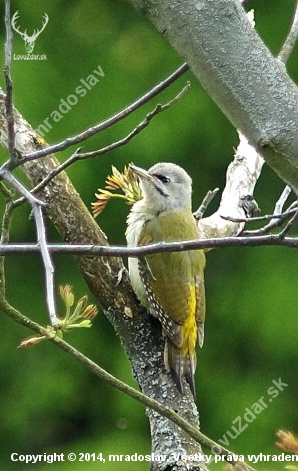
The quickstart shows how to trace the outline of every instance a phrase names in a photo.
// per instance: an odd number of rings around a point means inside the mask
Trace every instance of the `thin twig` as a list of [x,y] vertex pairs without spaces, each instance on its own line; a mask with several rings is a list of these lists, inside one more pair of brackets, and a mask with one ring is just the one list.
[[45,156],[65,149],[73,145],[75,145],[108,128],[126,117],[164,90],[189,69],[189,67],[185,62],[169,76],[137,100],[121,111],[104,121],[92,127],[73,137],[68,138],[59,143],[41,150],[32,153],[26,154],[19,160],[19,164],[22,164],[30,160],[35,160]]
[[[152,119],[161,112],[168,109],[177,102],[190,87],[190,82],[188,82],[186,86],[172,99],[168,102],[164,104],[158,104],[153,110],[149,112],[141,122],[124,138],[105,147],[97,150],[86,153],[79,153],[75,156],[76,160],[80,160],[101,155],[112,150],[128,143],[132,138],[138,134],[149,125]],[[72,160],[69,164],[73,163]]]
[[46,204],[42,201],[38,199],[19,182],[13,175],[10,171],[5,168],[4,169],[0,169],[0,177],[10,183],[19,193],[23,195],[23,196],[32,206],[37,204],[41,206],[42,206]]
[[[63,163],[54,169],[35,187],[30,191],[35,194],[45,188],[46,185],[61,172],[77,161],[96,157],[127,144],[130,140],[138,134],[149,125],[152,119],[161,112],[164,111],[174,105],[190,87],[189,81],[186,86],[171,100],[164,104],[159,104],[151,111],[144,118],[127,136],[103,148],[87,153],[81,153],[81,149],[77,149],[73,155]],[[14,203],[19,204],[19,200]]]
[[[156,411],[163,416],[167,418],[187,432],[192,438],[203,446],[212,451],[216,449],[216,454],[222,456],[227,459],[231,460],[232,452],[218,444],[200,432],[198,428],[192,425],[186,420],[171,409],[146,395],[136,390],[113,376],[68,343],[58,338],[49,337],[49,341],[56,345],[82,364],[94,374],[101,379],[105,381],[115,388],[119,390],[146,406]],[[0,305],[2,310],[17,322],[34,331],[42,336],[47,335],[46,330],[37,323],[32,321],[23,315],[9,304],[5,298],[0,299]],[[251,471],[255,471],[252,467],[247,467]],[[230,461],[235,465],[237,461]]]
[[54,276],[54,268],[50,253],[48,247],[46,237],[46,232],[45,228],[44,219],[41,206],[38,203],[33,206],[33,212],[36,225],[37,233],[37,240],[39,245],[45,271],[46,299],[50,321],[52,326],[58,326],[58,321],[56,311],[55,297]]
[[290,186],[288,185],[286,185],[282,193],[275,206],[274,213],[275,214],[281,213],[283,210],[284,205],[289,196],[291,192],[292,191]]
[[[48,184],[53,179],[67,167],[71,164],[65,165],[71,160],[76,161],[76,155],[80,153],[81,149],[82,148],[78,148],[74,153],[67,161],[50,171],[44,179],[32,189],[30,191],[31,194],[36,194],[44,189]],[[23,197],[22,197],[15,200],[14,201],[14,206],[17,207],[24,203],[27,200]]]
[[291,210],[278,214],[265,215],[261,216],[245,218],[236,218],[222,215],[221,217],[225,220],[238,223],[239,222],[249,223],[263,221],[269,220],[270,221],[273,219],[278,219],[282,220],[290,218],[292,215],[296,213],[296,209],[291,209]]
[[54,268],[51,259],[50,253],[48,249],[46,238],[46,233],[42,211],[42,207],[45,203],[38,199],[33,195],[6,169],[2,169],[0,172],[0,176],[7,181],[29,202],[32,207],[37,231],[37,240],[45,271],[46,285],[46,296],[49,316],[53,326],[57,326],[58,322],[55,304],[54,283],[53,279],[54,273]]
[[[0,244],[7,244],[9,241],[10,230],[10,226],[12,218],[13,209],[12,200],[7,200],[2,220],[2,222]],[[0,299],[4,299],[6,294],[6,288],[5,267],[5,257],[0,255]]]
[[296,1],[295,11],[293,19],[289,33],[277,57],[278,59],[284,63],[286,63],[290,56],[293,50],[298,37],[298,1]]
[[206,211],[206,210],[208,206],[214,198],[218,192],[219,190],[219,188],[215,188],[214,190],[210,190],[208,191],[199,207],[193,214],[193,216],[197,219],[201,219]]
[[5,57],[4,74],[6,85],[6,92],[5,101],[6,115],[8,131],[8,149],[10,157],[10,163],[14,163],[16,159],[15,146],[15,136],[14,121],[13,104],[13,100],[12,96],[13,92],[12,82],[10,72],[11,67],[12,45],[12,33],[11,29],[10,8],[10,0],[5,0],[5,20],[6,34],[5,53]]
[[0,244],[8,244],[9,240],[10,228],[10,224],[11,222],[13,209],[14,209],[12,200],[8,200],[6,203],[5,209],[3,214],[1,230]]
[[[270,246],[275,245],[296,248],[298,247],[298,237],[287,237],[280,239],[279,234],[261,236],[245,237],[235,236],[231,237],[193,240],[181,242],[173,242],[169,243],[163,242],[131,248],[123,246],[107,246],[87,244],[78,244],[74,245],[61,243],[62,244],[46,244],[50,253],[59,253],[77,255],[85,255],[99,257],[138,257],[161,252],[178,252],[202,249],[200,250],[242,246],[251,247]],[[6,255],[18,253],[27,253],[27,254],[39,252],[41,248],[36,244],[32,243],[22,244],[0,244],[0,255]]]
[[[284,189],[281,195],[276,203],[272,217],[269,223],[263,227],[257,230],[253,230],[243,231],[240,235],[251,235],[249,236],[258,235],[262,235],[267,234],[274,228],[278,227],[283,223],[283,219],[281,217],[282,214],[291,215],[295,214],[291,211],[295,209],[292,204],[283,214],[283,208],[291,192],[291,188],[287,185]],[[294,203],[297,204],[297,202]]]
[[296,208],[296,209],[293,216],[292,217],[287,223],[285,227],[279,232],[278,236],[279,236],[282,240],[285,236],[290,230],[293,226],[297,220],[298,216],[298,208]]
[[14,196],[14,191],[10,189],[5,185],[3,181],[0,181],[0,191],[6,199],[12,200]]
[[[10,235],[10,227],[14,208],[13,205],[13,199],[12,201],[13,196],[12,192],[10,192],[4,187],[4,191],[6,202],[5,208],[2,219],[1,231],[0,244],[8,244]],[[6,295],[6,289],[5,266],[5,257],[1,255],[0,260],[0,299],[4,299]],[[1,181],[1,185],[4,186],[2,182]]]

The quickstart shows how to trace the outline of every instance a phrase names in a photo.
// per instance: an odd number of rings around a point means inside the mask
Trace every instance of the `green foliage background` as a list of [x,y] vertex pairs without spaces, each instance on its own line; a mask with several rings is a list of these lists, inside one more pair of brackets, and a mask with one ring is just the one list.
[[[285,248],[229,248],[214,251],[208,255],[206,273],[207,315],[205,347],[200,351],[197,378],[198,404],[201,412],[201,429],[216,441],[229,431],[234,435],[233,422],[262,397],[267,406],[237,439],[229,438],[231,449],[240,454],[279,453],[274,445],[276,429],[283,428],[298,432],[297,389],[298,326],[297,321],[297,251]],[[13,60],[14,103],[34,128],[38,127],[76,88],[100,64],[105,76],[56,124],[51,119],[52,128],[44,137],[50,144],[55,143],[108,117],[120,110],[167,76],[183,61],[146,19],[142,17],[126,2],[102,0],[27,2],[13,1],[12,14],[19,9],[18,26],[29,33],[40,27],[44,11],[49,15],[49,23],[36,42],[34,54],[46,54],[46,61]],[[10,461],[10,454],[90,453],[117,454],[150,454],[149,428],[144,408],[97,379],[52,345],[45,343],[24,351],[15,347],[31,333],[2,315],[1,319],[0,370],[0,403],[1,469],[28,469],[28,465]],[[101,147],[126,135],[157,103],[169,101],[189,80],[192,87],[180,102],[154,119],[148,128],[126,146],[96,159],[74,164],[68,173],[87,206],[93,201],[95,191],[103,186],[112,164],[120,168],[132,161],[146,168],[159,161],[173,161],[181,165],[192,175],[194,183],[193,205],[195,209],[208,189],[224,188],[226,170],[237,144],[237,133],[189,71],[161,95],[122,122],[83,144],[86,151]],[[7,294],[9,301],[26,315],[46,325],[43,271],[39,257],[34,255],[7,256]],[[66,338],[107,370],[134,386],[129,363],[113,330],[103,315],[98,315],[91,330],[74,332]],[[287,33],[294,8],[294,0],[247,1],[247,9],[255,8],[256,29],[273,53],[277,53]],[[125,244],[124,230],[128,207],[121,202],[111,202],[98,221],[112,244]],[[264,214],[271,212],[284,185],[269,168],[265,168],[256,190],[256,198]],[[55,256],[58,284],[71,284],[79,297],[88,291],[73,260],[69,256]],[[51,464],[51,470],[104,469],[108,471],[149,469],[145,463],[70,462]],[[16,210],[11,232],[11,242],[35,241],[35,228],[29,217],[29,206]],[[267,391],[278,378],[289,385],[271,402]],[[297,47],[288,64],[289,74],[298,82],[298,51]],[[14,34],[14,54],[25,54],[24,43],[19,34]],[[284,469],[285,463],[260,463],[259,469]],[[51,242],[60,240],[54,228],[48,223]],[[73,149],[57,155],[61,161],[70,155]],[[36,464],[33,469],[43,471],[49,464]],[[0,149],[1,161],[7,158],[6,152]],[[2,19],[1,33],[4,43],[4,23]],[[212,465],[211,469],[222,469],[222,465]],[[218,198],[209,212],[217,207]]]

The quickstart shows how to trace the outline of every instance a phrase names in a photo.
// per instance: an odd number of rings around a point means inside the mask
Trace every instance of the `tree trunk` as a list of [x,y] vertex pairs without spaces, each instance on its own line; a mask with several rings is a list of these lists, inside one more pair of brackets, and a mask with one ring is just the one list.
[[289,77],[283,63],[272,56],[252,26],[239,0],[131,0],[132,4],[153,23],[187,62],[194,74],[234,126],[242,132],[278,175],[291,186],[298,190],[298,88]]

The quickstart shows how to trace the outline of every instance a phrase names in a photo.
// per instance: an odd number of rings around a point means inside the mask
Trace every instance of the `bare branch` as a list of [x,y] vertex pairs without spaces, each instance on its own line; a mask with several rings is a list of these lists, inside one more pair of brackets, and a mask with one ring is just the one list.
[[41,254],[45,271],[46,285],[46,298],[51,325],[55,327],[58,325],[58,321],[56,311],[55,295],[54,278],[54,268],[48,247],[47,245],[46,234],[44,219],[41,206],[39,204],[35,204],[33,207],[34,218],[35,220],[37,232],[37,239]]
[[[218,248],[243,246],[250,247],[270,246],[274,245],[294,248],[298,247],[298,237],[285,237],[281,239],[279,234],[272,235],[245,237],[240,236],[234,237],[208,239],[190,240],[182,242],[175,242],[167,243],[163,242],[132,248],[128,248],[124,246],[110,246],[91,244],[54,244],[48,243],[47,247],[50,253],[59,253],[75,255],[85,255],[97,257],[139,257],[155,253],[164,252],[177,252],[202,249],[205,250]],[[0,256],[18,253],[35,253],[40,251],[39,245],[33,243],[19,244],[8,244],[0,243]]]
[[5,0],[5,22],[6,34],[5,53],[5,57],[4,74],[6,85],[6,95],[5,100],[6,110],[6,114],[8,130],[8,149],[10,156],[10,161],[11,163],[16,160],[15,149],[15,136],[14,121],[13,104],[13,100],[12,96],[13,92],[12,82],[10,72],[11,66],[12,44],[12,35],[10,19],[10,0]]
[[274,213],[275,214],[282,213],[283,207],[292,190],[291,189],[287,184],[282,193],[275,206]]
[[[113,322],[116,329],[120,335],[124,345],[128,352],[135,351],[138,344],[137,340],[138,335],[138,331],[142,332],[142,345],[144,345],[144,335],[147,336],[145,340],[151,339],[152,335],[148,335],[143,329],[139,329],[139,325],[137,325],[138,319],[134,319],[134,326],[129,326],[128,330],[124,319],[119,320],[119,313],[122,313],[124,304],[123,299],[131,301],[129,292],[125,292],[123,280],[127,283],[126,273],[124,269],[121,282],[116,285],[117,289],[117,293],[115,293],[116,288],[111,277],[115,277],[116,270],[120,267],[122,269],[121,265],[118,260],[116,261],[112,257],[108,261],[102,257],[102,263],[94,263],[93,258],[97,260],[94,251],[94,247],[90,244],[91,250],[88,255],[92,254],[92,257],[83,257],[78,260],[85,277],[92,288],[97,295],[103,302],[109,317]],[[220,214],[232,215],[232,217],[243,216],[243,210],[240,204],[242,194],[252,194],[254,185],[258,177],[262,164],[257,156],[251,160],[244,158],[238,153],[228,172],[227,179],[227,190],[223,195],[220,209],[215,216],[206,219],[199,222],[202,234],[208,234],[212,236],[212,228],[213,227],[213,234],[215,233],[219,236],[238,233],[244,225],[230,222],[229,224],[220,217]],[[95,230],[88,218],[84,210],[80,215],[77,207],[79,203],[74,195],[73,200],[67,197],[66,191],[69,191],[68,185],[65,184],[67,177],[60,175],[57,179],[48,186],[43,196],[47,201],[52,200],[49,204],[49,213],[52,218],[60,230],[62,237],[75,243],[86,240],[86,233],[89,241],[96,242],[102,235],[98,235],[99,229]],[[27,153],[31,151],[26,149],[25,157],[29,157],[25,170],[35,185],[40,181],[40,178],[45,178],[49,172],[49,168],[52,169],[58,163],[52,159],[50,165],[47,159],[43,162],[29,162],[30,158],[38,159],[40,157],[52,152],[55,146],[51,148],[43,149],[42,151]],[[141,378],[140,384],[144,388],[150,391],[150,387],[146,377],[144,377],[142,366],[138,370],[138,379]],[[248,129],[248,135],[252,136],[252,141],[256,142],[259,137],[256,134],[252,135],[254,130]],[[146,349],[142,347],[142,364],[146,364],[147,359],[146,354]],[[215,247],[218,242],[222,243],[223,241],[219,239],[206,240],[208,244],[212,244]],[[154,374],[158,374],[158,358],[156,355],[154,366]],[[241,108],[241,120],[244,128],[244,121],[246,109]],[[67,218],[71,203],[75,209],[74,209],[71,219]],[[242,238],[242,244],[246,245],[250,245],[251,240],[248,238]],[[268,136],[266,134],[262,143],[263,147],[268,144]],[[30,140],[26,136],[22,143],[27,144],[30,148]],[[225,246],[228,246],[230,239],[236,239],[238,244],[239,238],[229,238],[225,240]],[[284,240],[278,240],[280,245],[286,242],[289,238],[285,236]],[[79,230],[74,229],[74,221],[80,226]],[[191,416],[191,420],[198,419],[195,412]],[[135,368],[139,359],[134,359],[133,367]],[[197,52],[200,48],[200,44],[198,47],[193,47],[192,50]],[[214,81],[208,74],[208,79],[214,86]],[[269,235],[271,244],[277,241]],[[197,62],[199,69],[202,62],[193,60],[193,63]],[[183,248],[179,243],[181,250],[189,249],[184,244]],[[132,302],[126,303],[134,308],[137,309]],[[190,410],[195,411],[194,404],[192,408],[188,407],[188,413]],[[60,212],[65,211],[63,215],[64,219],[61,224],[62,217]],[[207,51],[208,47],[201,47],[202,51]],[[239,174],[243,180],[236,181]],[[146,331],[150,330],[150,323],[149,321]],[[195,34],[190,31],[190,36],[194,38]],[[228,96],[228,91],[226,90],[223,96]],[[150,352],[150,362],[152,358],[152,349]],[[63,148],[68,147],[70,141],[66,140],[67,146]],[[253,119],[247,122],[255,123]],[[236,74],[241,76],[238,69]],[[57,205],[58,193],[60,198]],[[224,72],[221,65],[221,74]],[[152,377],[150,377],[150,385],[152,382]],[[212,222],[216,222],[215,226],[212,225]],[[233,184],[233,180],[236,176],[236,180]],[[233,104],[231,100],[231,106],[233,109]],[[22,150],[27,146],[23,145]],[[257,238],[260,245],[260,238]],[[115,300],[118,294],[118,301]],[[240,188],[244,184],[245,188]],[[91,231],[89,233],[89,227],[91,227]],[[194,242],[198,245],[198,240]],[[90,266],[86,263],[90,261]],[[162,379],[162,383],[167,380]],[[233,115],[234,123],[236,120]],[[155,337],[154,342],[158,341]],[[187,30],[181,29],[182,32]],[[297,247],[297,240],[295,240],[296,245]],[[62,190],[60,194],[58,190]],[[103,268],[102,272],[99,268]],[[61,181],[58,180],[61,176]],[[116,254],[121,256],[121,253]],[[268,115],[270,119],[270,113]],[[133,343],[133,349],[131,346]],[[271,146],[271,141],[269,143]]]
[[296,1],[295,11],[291,27],[288,35],[277,57],[278,59],[284,63],[286,63],[289,58],[298,38],[298,1]]
[[193,0],[187,0],[175,2],[148,0],[130,0],[137,10],[151,20],[160,33],[166,32],[165,36],[171,44],[186,60],[192,71],[215,102],[235,127],[241,131],[281,178],[294,188],[298,188],[298,138],[297,134],[298,116],[298,89],[287,73],[284,65],[272,55],[253,28],[239,0],[200,0],[199,5]]
[[5,168],[6,169],[0,169],[0,177],[10,183],[32,206],[37,205],[43,206],[44,202],[38,199],[29,191],[14,177],[12,173]]
[[53,278],[54,272],[54,268],[51,260],[50,253],[47,246],[45,226],[42,211],[43,202],[38,199],[33,195],[6,169],[2,169],[0,172],[0,176],[11,184],[17,191],[21,193],[26,200],[31,204],[33,211],[37,232],[37,239],[45,270],[46,280],[47,305],[50,319],[53,326],[57,325],[57,318],[55,305],[54,284]]
[[38,159],[59,151],[61,151],[71,146],[79,143],[108,128],[126,117],[156,96],[170,85],[189,69],[188,65],[185,63],[164,80],[154,87],[148,92],[124,109],[101,123],[100,123],[73,137],[68,138],[61,142],[52,146],[47,147],[44,149],[26,154],[19,160],[19,165],[23,164],[26,162]]
[[[77,255],[76,260],[89,287],[99,301],[103,310],[120,338],[122,344],[131,360],[132,368],[136,379],[144,393],[167,405],[171,404],[174,409],[194,426],[198,426],[199,418],[197,409],[190,392],[184,396],[182,402],[178,391],[171,379],[166,373],[161,353],[164,346],[161,330],[158,331],[150,316],[140,306],[130,287],[127,271],[123,269],[123,264],[119,257],[98,257],[88,254],[81,256]],[[65,172],[61,172],[54,180],[49,183],[39,196],[46,204],[45,211],[55,225],[63,240],[77,244],[88,243],[103,245],[107,244],[106,238],[83,203]],[[201,451],[199,445],[176,426],[153,410],[148,409],[148,414],[151,425],[153,450],[158,451],[160,442],[158,432],[163,426],[175,444],[175,450],[183,454],[192,454]],[[22,168],[34,187],[59,164],[53,155],[45,158],[27,162]],[[36,150],[33,130],[19,113],[14,109],[17,130],[16,139],[17,150],[23,155]],[[4,111],[3,95],[0,99],[0,138],[3,146],[7,147],[7,127]],[[168,440],[163,440],[163,452],[167,454],[171,453],[172,449]],[[143,315],[131,315],[139,312]],[[142,355],[135,354],[142,350]],[[150,368],[143,367],[150,364]]]
[[1,244],[8,244],[9,240],[9,230],[12,216],[13,208],[14,210],[13,203],[10,199],[6,204],[2,220],[0,243]]
[[[62,164],[58,166],[49,172],[47,176],[37,185],[31,190],[31,194],[35,194],[39,192],[45,188],[51,180],[52,180],[59,174],[73,163],[80,159],[81,153],[80,155],[81,149],[82,148],[80,148],[75,151],[73,155]],[[22,200],[16,201],[15,200],[15,204],[19,204],[23,202],[23,198]]]
[[219,191],[219,188],[215,188],[214,190],[210,190],[208,191],[199,207],[193,214],[196,219],[201,219],[203,216],[208,206]]
[[[12,220],[13,209],[12,198],[7,200],[2,220],[1,233],[0,244],[7,244],[9,241],[11,220]],[[0,255],[0,299],[4,299],[6,294],[6,289],[5,268],[5,257]]]
[[[171,100],[165,104],[158,104],[153,110],[149,112],[141,122],[124,138],[109,145],[101,149],[86,153],[79,153],[72,159],[79,160],[86,159],[91,157],[95,157],[101,155],[117,148],[128,143],[130,140],[138,134],[149,125],[152,119],[161,112],[167,110],[179,100],[190,87],[189,81],[186,86]],[[68,161],[65,163],[69,162],[67,166],[74,162],[72,161]]]
[[120,147],[126,144],[134,137],[138,134],[149,125],[152,119],[161,112],[166,110],[176,103],[184,94],[190,87],[189,81],[186,86],[171,100],[165,104],[159,104],[150,112],[144,118],[128,135],[121,139],[105,147],[91,152],[85,153],[81,153],[81,149],[77,149],[73,155],[63,163],[54,169],[35,187],[31,191],[32,193],[36,193],[45,188],[48,183],[56,176],[75,162],[89,158],[93,158],[106,153],[110,151]]
[[[257,230],[252,230],[242,231],[241,235],[259,235],[268,234],[272,229],[281,225],[284,220],[280,218],[282,214],[288,214],[292,215],[292,204],[286,212],[282,213],[284,205],[287,199],[291,192],[291,188],[288,186],[286,186],[283,191],[275,206],[271,221],[266,225],[264,227]],[[277,217],[277,219],[274,218]]]
[[280,231],[278,235],[280,238],[284,238],[286,234],[287,234],[294,225],[297,220],[298,214],[298,209],[297,206],[293,216],[292,217],[287,223],[285,227]]
[[[216,454],[222,456],[227,459],[229,455],[229,462],[235,465],[238,462],[230,460],[232,453],[231,451],[218,444],[200,432],[199,428],[192,425],[173,410],[159,402],[136,390],[120,380],[116,378],[91,360],[71,345],[63,340],[59,337],[54,337],[50,336],[48,340],[71,356],[82,364],[94,374],[101,379],[105,381],[113,387],[119,390],[151,409],[157,412],[161,415],[167,418],[172,422],[180,427],[191,437],[198,443],[212,451],[216,450]],[[48,336],[48,332],[42,326],[26,317],[8,303],[4,297],[0,297],[0,305],[2,310],[9,316],[19,323],[43,336]],[[248,465],[247,469],[250,471],[256,471]],[[0,279],[2,278],[1,267],[0,268]]]
[[281,223],[283,219],[289,219],[292,215],[296,213],[296,209],[291,209],[291,210],[278,214],[265,215],[256,217],[236,218],[231,217],[227,216],[222,216],[223,219],[233,222],[237,223],[242,222],[247,224],[248,223],[271,220],[275,219],[279,219]]
[[261,172],[264,160],[248,142],[244,136],[240,134],[240,141],[234,157],[234,161],[229,165],[226,176],[226,185],[222,195],[221,201],[218,210],[210,216],[202,219],[198,221],[198,227],[202,238],[219,237],[226,237],[240,233],[244,226],[244,223],[230,221],[223,219],[223,216],[236,219],[242,219],[245,215],[243,208],[243,196],[252,195],[256,184]]

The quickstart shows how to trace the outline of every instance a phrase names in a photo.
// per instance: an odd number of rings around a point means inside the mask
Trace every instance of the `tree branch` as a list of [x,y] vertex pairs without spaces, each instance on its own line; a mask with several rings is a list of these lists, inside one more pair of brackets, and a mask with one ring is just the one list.
[[251,235],[249,236],[267,234],[274,228],[280,226],[283,222],[283,215],[293,214],[294,208],[292,210],[292,204],[285,213],[282,213],[284,205],[291,192],[291,188],[288,186],[286,186],[283,191],[280,197],[276,203],[272,217],[269,223],[260,229],[256,230],[252,230],[242,231],[241,235]]
[[[178,415],[175,411],[140,392],[131,387],[122,381],[116,378],[91,360],[71,345],[63,340],[59,337],[50,337],[47,331],[42,326],[26,317],[8,303],[5,298],[0,292],[0,306],[2,310],[17,322],[42,336],[46,336],[50,342],[67,353],[83,365],[99,378],[105,381],[115,388],[165,417],[178,426],[197,442],[214,453],[225,458],[234,453],[215,442],[200,432],[198,428],[191,425],[182,417]],[[0,279],[4,279],[4,274],[0,265]],[[250,471],[255,471],[252,467],[246,467]],[[228,461],[236,464],[238,461]]]
[[[169,28],[169,36],[181,51],[186,46],[185,54],[195,73],[202,78],[203,83],[233,122],[258,146],[269,161],[287,152],[288,166],[282,164],[287,180],[289,172],[295,179],[298,174],[292,154],[297,143],[291,134],[297,117],[297,110],[290,106],[297,98],[297,91],[280,64],[275,62],[267,49],[263,58],[264,47],[251,28],[241,7],[233,1],[224,0],[195,2],[188,0],[171,3],[172,12],[166,0],[154,6],[158,16],[154,19],[160,26],[164,22]],[[46,204],[47,213],[64,239],[76,245],[84,246],[84,257],[80,251],[76,258],[86,280],[118,334],[131,360],[134,374],[144,393],[162,403],[170,404],[191,424],[198,428],[198,414],[190,394],[183,397],[183,401],[165,370],[162,357],[163,343],[160,326],[137,304],[129,284],[127,274],[120,260],[114,256],[107,258],[107,243],[104,236],[81,201],[66,175],[63,171],[44,188],[41,197]],[[223,194],[219,210],[209,218],[201,219],[198,224],[202,237],[220,237],[240,233],[244,223],[224,220],[221,216],[244,217],[242,198],[252,193],[264,162],[242,136],[234,161],[227,171],[227,185]],[[64,149],[85,139],[125,117],[140,105],[138,99],[134,104],[102,123],[76,136],[54,146],[36,151],[35,142],[35,133],[16,111],[14,117],[16,129],[16,150],[23,156],[21,160],[25,172],[35,187],[57,169],[58,163],[50,152]],[[196,442],[172,426],[171,422],[150,408],[148,412],[152,431],[152,451],[171,455],[173,442],[177,452],[188,455],[200,452]],[[0,133],[4,146],[8,146],[7,129],[2,94],[0,101]],[[259,109],[255,111],[249,108],[265,105],[259,96],[260,84],[264,82],[262,93],[275,100],[270,108],[265,110],[265,116]],[[273,109],[276,116],[276,102],[280,99],[280,106],[285,106],[283,115],[272,125]],[[286,81],[281,93],[272,86],[272,70],[275,78]],[[271,66],[270,73],[260,76],[260,60]],[[253,98],[244,86],[247,81],[246,68],[248,69]],[[206,29],[214,35],[218,30],[225,36],[212,40]],[[253,54],[246,66],[251,40],[253,44]],[[197,24],[202,25],[201,38],[197,37]],[[214,239],[205,242],[214,246],[221,241]],[[225,245],[232,243],[239,238],[228,238]],[[148,101],[152,95],[149,91],[143,98]],[[286,243],[291,238],[285,237],[278,243]],[[91,246],[88,253],[85,244],[87,239]],[[235,54],[240,50],[245,60]],[[272,236],[266,243],[276,243]],[[249,239],[245,238],[240,242],[247,245]],[[277,139],[280,135],[286,139],[281,142]],[[145,10],[149,5],[151,0],[146,0]],[[219,58],[217,48],[219,43],[221,48]],[[186,246],[179,243],[181,249],[185,250]],[[285,126],[281,127],[282,116]],[[78,248],[69,246],[70,251]],[[135,313],[132,318],[126,314]],[[176,469],[183,469],[176,463]],[[201,469],[207,469],[202,462]],[[242,53],[243,41],[246,46]],[[242,72],[238,64],[245,68]],[[186,64],[181,69],[188,70]],[[101,256],[95,254],[97,248]],[[91,245],[105,246],[95,248]],[[193,37],[194,45],[189,41]]]
[[169,41],[185,59],[193,72],[210,95],[235,127],[241,131],[279,176],[291,186],[298,189],[298,137],[297,133],[298,123],[298,89],[289,77],[284,66],[280,60],[275,59],[254,30],[239,0],[179,0],[175,2],[164,0],[157,2],[153,0],[131,0],[132,4],[144,15],[148,17],[156,27]]
[[[169,405],[192,425],[198,427],[199,422],[198,413],[189,390],[182,400],[169,374],[165,370],[162,354],[164,343],[160,325],[146,312],[141,308],[132,291],[126,271],[123,266],[122,261],[114,257],[97,257],[89,256],[76,256],[77,263],[90,289],[97,299],[120,339],[122,345],[130,359],[135,378],[144,393],[163,404]],[[45,210],[64,240],[76,244],[81,244],[108,245],[105,237],[82,201],[65,173],[61,172],[46,187],[39,195],[46,205]],[[200,446],[187,434],[179,429],[167,419],[150,408],[148,414],[151,425],[152,441],[152,452],[173,455],[172,443],[175,443],[175,451],[180,454],[191,455],[202,452]],[[14,112],[16,135],[16,149],[22,155],[36,155],[36,133],[15,109]],[[30,160],[21,167],[35,187],[60,164],[52,155],[41,159]],[[7,148],[7,129],[4,96],[0,97],[0,137],[2,145]],[[199,463],[203,471],[207,469],[204,463]],[[164,440],[160,439],[162,433]]]
[[[281,64],[272,57],[251,27],[239,3],[231,0],[199,0],[179,0],[175,2],[147,0],[133,0],[134,4],[148,13],[160,30],[165,31],[171,41],[189,61],[195,73],[226,114],[260,151],[275,170],[294,186],[298,181],[297,146],[297,90],[290,80]],[[115,255],[122,255],[121,250],[108,257],[107,241],[80,199],[65,173],[61,172],[42,190],[41,197],[46,204],[46,211],[60,233],[63,239],[76,245],[67,247],[70,253],[81,247],[82,252],[77,252],[77,262],[91,290],[96,296],[115,329],[131,361],[134,374],[144,393],[164,404],[171,404],[187,422],[198,429],[199,421],[197,410],[189,393],[182,399],[165,370],[162,357],[163,341],[160,326],[138,304],[131,290],[126,271],[121,262]],[[244,217],[241,197],[251,195],[264,161],[251,148],[247,157],[248,144],[243,138],[227,174],[227,187],[223,194],[219,210],[209,218],[201,219],[198,224],[203,237],[218,237],[239,233],[243,227],[243,223],[224,220],[221,216]],[[151,98],[156,93],[155,88],[120,113],[76,136],[50,147],[36,151],[34,140],[36,134],[17,112],[12,113],[16,132],[14,147],[23,156],[17,163],[25,163],[23,169],[35,187],[57,169],[59,162],[49,153],[63,149],[82,141],[122,119]],[[173,453],[172,442],[177,452],[189,455],[200,451],[195,440],[183,433],[166,418],[157,413],[151,402],[148,413],[152,430],[152,451],[164,454]],[[3,145],[12,148],[12,142],[6,121],[9,116],[9,106],[2,106],[6,98],[2,95],[0,99],[0,133]],[[252,239],[227,238],[225,246],[239,241],[247,246]],[[178,76],[176,72],[175,78],[171,77],[156,87],[159,91]],[[71,353],[77,353],[67,344],[60,341],[60,347]],[[44,241],[49,254],[60,248],[50,246]],[[222,240],[214,239],[205,242],[214,246]],[[277,243],[273,236],[267,236],[267,243]],[[185,63],[180,69],[178,75],[188,69]],[[279,243],[285,244],[291,239],[285,236]],[[200,470],[206,470],[205,464],[200,462]],[[190,248],[180,243],[179,250]],[[2,245],[3,252],[9,249],[9,245]],[[7,170],[7,162],[0,170]],[[157,247],[161,250],[171,250],[164,247]],[[174,463],[177,470],[183,468]],[[94,368],[92,361],[88,367]],[[142,248],[151,251],[152,247]],[[247,150],[242,153],[242,146]]]
[[56,152],[62,151],[69,147],[82,142],[122,120],[156,96],[170,85],[189,69],[188,65],[184,62],[180,67],[164,80],[162,81],[148,92],[124,109],[123,110],[102,122],[84,131],[73,137],[68,138],[61,142],[52,146],[48,146],[44,149],[36,151],[34,148],[31,152],[26,152],[19,161],[19,165],[23,164],[29,161],[36,160]]
[[296,4],[295,11],[291,27],[288,35],[285,42],[282,47],[280,52],[278,55],[278,59],[282,61],[284,63],[286,63],[289,58],[298,38],[298,1],[296,1]]
[[37,193],[41,190],[45,188],[47,184],[61,172],[67,168],[74,163],[78,161],[87,159],[97,157],[122,146],[128,143],[131,139],[137,135],[148,126],[153,118],[161,112],[167,109],[177,102],[190,87],[189,82],[174,98],[167,103],[163,104],[158,104],[153,110],[146,114],[145,118],[126,136],[123,138],[106,146],[106,147],[87,153],[82,153],[79,149],[70,157],[64,162],[50,172],[36,187],[32,189],[32,193]]
[[[298,246],[298,237],[285,237],[281,238],[279,233],[270,235],[243,237],[239,236],[222,238],[192,240],[168,243],[164,242],[132,248],[128,248],[123,246],[108,246],[92,244],[77,244],[73,245],[65,244],[47,244],[49,252],[53,254],[58,253],[76,255],[82,255],[96,257],[139,257],[155,253],[166,252],[177,252],[202,249],[200,250],[234,247],[240,247],[282,246],[296,249]],[[19,244],[7,244],[0,243],[0,254],[1,256],[19,253],[35,253],[40,251],[40,247],[36,244],[25,243]]]
[[6,107],[7,124],[8,128],[8,149],[10,156],[11,160],[15,158],[14,152],[15,150],[15,133],[14,126],[13,103],[13,95],[12,82],[10,72],[11,66],[12,44],[12,33],[11,29],[10,8],[10,0],[5,0],[5,22],[6,34],[5,53],[5,57],[4,74],[6,86],[6,97],[5,101]]
[[245,217],[245,213],[243,207],[243,198],[249,195],[253,195],[254,189],[260,175],[264,161],[250,144],[244,136],[240,134],[240,141],[233,160],[228,168],[226,176],[226,185],[222,195],[220,204],[218,210],[210,216],[202,219],[198,221],[198,226],[201,237],[205,239],[218,237],[222,238],[237,234],[243,230],[244,224],[236,221]]
[[51,322],[53,326],[57,324],[57,320],[54,289],[54,269],[49,251],[47,246],[45,225],[42,210],[43,202],[39,200],[26,189],[11,173],[11,172],[5,169],[0,169],[0,178],[4,179],[12,185],[16,190],[22,194],[25,199],[29,202],[32,208],[37,232],[37,240],[43,263],[45,269],[46,289],[47,296],[46,297],[49,315]]

